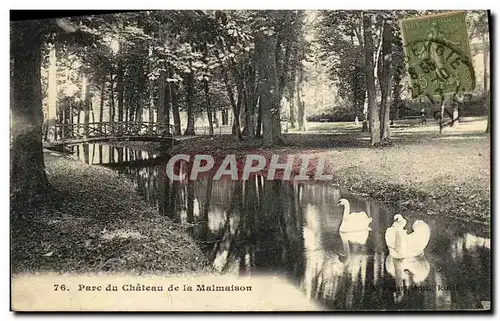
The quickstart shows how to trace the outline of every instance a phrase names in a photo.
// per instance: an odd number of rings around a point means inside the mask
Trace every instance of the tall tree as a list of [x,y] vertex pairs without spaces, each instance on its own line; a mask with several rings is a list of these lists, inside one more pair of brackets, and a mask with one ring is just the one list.
[[187,126],[184,135],[195,135],[194,124],[194,86],[195,78],[194,74],[194,70],[190,70],[186,75],[186,94],[187,108],[186,112],[187,116]]
[[87,78],[83,73],[82,78],[82,84],[83,82],[82,89],[82,98],[81,96],[83,106],[84,116],[84,136],[88,138],[89,132],[90,108],[91,102],[91,96],[90,89],[88,85],[88,80]]
[[276,39],[271,33],[267,32],[267,34],[263,32],[256,37],[256,50],[258,54],[259,75],[261,79],[260,98],[260,107],[262,111],[262,130],[263,146],[269,146],[273,144],[273,125],[272,112],[278,108],[278,84],[276,72],[275,46]]
[[304,130],[305,128],[305,103],[302,97],[302,93],[301,86],[303,82],[304,71],[303,68],[302,64],[300,64],[297,71],[298,77],[297,75],[296,90],[297,112],[297,117],[298,129],[300,130]]
[[380,128],[379,109],[376,103],[376,93],[374,69],[374,49],[372,33],[373,14],[369,12],[362,12],[363,18],[363,29],[364,49],[365,69],[366,75],[367,97],[368,102],[369,122],[371,137],[371,145],[376,147],[380,142]]
[[118,122],[122,122],[124,119],[124,69],[123,62],[121,58],[119,58],[117,62],[116,90],[117,94],[117,103],[118,111],[117,109],[118,114],[117,117]]
[[181,135],[181,126],[179,109],[177,91],[178,93],[178,84],[175,82],[169,82],[171,95],[172,108],[172,112],[174,124],[174,132],[173,134],[178,136]]
[[392,21],[390,17],[386,17],[383,22],[382,40],[381,57],[380,55],[381,74],[379,80],[381,95],[381,120],[381,140],[386,141],[390,139],[390,98],[392,59],[392,36],[393,32],[392,27]]
[[204,78],[203,82],[204,94],[205,92],[206,106],[207,116],[209,124],[209,135],[212,136],[214,135],[213,119],[212,110],[210,99],[209,87],[208,80]]
[[154,100],[155,87],[154,76],[152,75],[154,70],[153,65],[153,44],[150,44],[148,57],[149,63],[148,61],[149,71],[148,69],[149,75],[148,90],[149,94],[148,115],[148,123],[149,121],[148,129],[151,133],[153,127],[154,117],[154,111],[155,107]]
[[41,84],[41,49],[46,28],[44,21],[24,21],[11,23],[11,53],[12,67],[11,84],[13,88],[13,94],[11,108],[12,113],[11,150],[10,166],[11,170],[11,194],[15,198],[29,199],[34,196],[41,193],[50,186],[44,168],[44,161],[42,145],[42,121],[43,123]]

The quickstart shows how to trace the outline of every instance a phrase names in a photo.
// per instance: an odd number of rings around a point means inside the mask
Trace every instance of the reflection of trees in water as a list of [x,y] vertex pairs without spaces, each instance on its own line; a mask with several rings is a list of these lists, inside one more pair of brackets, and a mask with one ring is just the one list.
[[145,151],[135,150],[130,148],[111,146],[113,145],[84,143],[82,144],[74,145],[70,146],[71,151],[77,159],[88,164],[118,164],[124,162],[136,161],[150,158],[151,154]]
[[451,299],[451,307],[457,309],[482,308],[481,301],[491,301],[490,284],[491,280],[490,269],[490,260],[491,252],[489,248],[491,239],[479,237],[465,232],[464,235],[455,239],[449,246],[450,255],[457,264],[448,264],[447,269],[442,269],[441,273],[446,281],[448,287],[457,288],[457,290],[450,293]]
[[[230,271],[240,274],[250,273],[256,270],[260,272],[295,271],[300,268],[301,245],[302,241],[300,230],[300,224],[297,218],[294,203],[294,189],[284,185],[281,181],[265,181],[259,177],[254,177],[246,181],[237,181],[230,184],[231,191],[229,200],[224,207],[224,226],[218,231],[212,231],[216,236],[216,241],[210,254],[214,257],[214,267],[220,271]],[[215,186],[220,182],[214,182]]]
[[99,153],[98,151],[99,164],[103,164],[103,145],[99,145],[98,147]]

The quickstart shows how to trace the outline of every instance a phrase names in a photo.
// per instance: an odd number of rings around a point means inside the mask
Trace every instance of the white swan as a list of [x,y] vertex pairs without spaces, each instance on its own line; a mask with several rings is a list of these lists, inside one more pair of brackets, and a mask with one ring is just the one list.
[[344,206],[343,219],[338,232],[353,232],[364,231],[370,229],[369,225],[373,219],[364,212],[356,212],[350,213],[350,202],[346,199],[343,198],[338,201],[337,205]]
[[366,227],[364,230],[352,232],[340,232],[341,240],[342,238],[343,243],[348,242],[352,244],[361,245],[365,245],[366,243],[371,229],[370,228],[366,229]]
[[430,229],[427,223],[421,220],[416,220],[412,226],[413,232],[409,234],[405,228],[407,222],[401,214],[396,214],[394,217],[394,223],[386,231],[385,236],[385,240],[388,247],[390,255],[396,259],[415,257],[422,254],[430,239]]

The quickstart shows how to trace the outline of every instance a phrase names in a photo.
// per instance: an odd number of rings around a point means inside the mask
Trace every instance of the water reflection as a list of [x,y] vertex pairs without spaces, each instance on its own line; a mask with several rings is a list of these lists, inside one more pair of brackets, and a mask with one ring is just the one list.
[[433,291],[432,287],[427,288],[425,285],[425,281],[430,273],[430,266],[424,255],[421,255],[416,257],[399,259],[400,258],[395,258],[390,255],[386,258],[385,265],[386,272],[393,277],[395,281],[394,296],[394,303],[402,303],[405,295],[410,296],[412,292]]
[[133,162],[146,160],[155,158],[157,155],[153,153],[136,149],[128,148],[117,146],[101,144],[81,144],[77,145],[73,145],[68,147],[76,158],[88,164],[97,165],[107,165],[125,163],[133,164]]
[[[184,183],[170,181],[164,176],[165,164],[143,168],[128,166],[116,169],[122,174],[127,176],[146,200],[158,208],[159,213],[190,226],[189,230],[198,242],[217,271],[236,275],[265,274],[285,276],[297,287],[302,289],[305,295],[331,309],[352,310],[431,309],[482,309],[481,301],[490,301],[490,241],[488,228],[471,224],[467,225],[448,219],[414,214],[403,214],[410,227],[419,219],[428,223],[431,237],[423,255],[402,259],[391,256],[385,241],[385,232],[393,223],[394,212],[371,200],[344,192],[328,184],[296,183],[281,181],[268,181],[258,176],[245,181],[234,181],[206,179]],[[339,233],[344,208],[334,205],[342,198],[348,198],[352,212],[364,211],[372,219],[371,230],[347,233]],[[123,151],[124,160],[130,151]],[[89,155],[96,149],[89,148]]]

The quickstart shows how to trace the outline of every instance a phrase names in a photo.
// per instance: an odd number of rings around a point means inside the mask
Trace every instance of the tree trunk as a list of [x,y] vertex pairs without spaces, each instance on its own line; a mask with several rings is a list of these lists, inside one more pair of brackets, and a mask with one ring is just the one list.
[[[67,102],[64,100],[63,99],[59,105],[58,103],[57,112],[57,121],[58,123],[63,125],[67,123],[65,117],[66,116]],[[62,127],[60,131],[55,131],[54,133],[54,137],[57,141],[58,134],[62,139]]]
[[248,114],[249,107],[247,91],[246,86],[245,86],[243,90],[242,97],[242,104],[243,108],[240,109],[240,124],[243,128],[242,132],[242,136],[247,136],[248,127],[249,113]]
[[188,223],[194,223],[194,201],[195,197],[194,186],[194,181],[189,179],[186,185],[186,203],[187,210],[186,214]]
[[[166,110],[165,99],[166,77],[166,69],[165,71],[166,66],[164,61],[162,61],[159,67],[160,67],[158,83],[158,93],[157,112],[158,134],[164,134],[162,126],[166,125]],[[161,25],[159,32],[159,39],[160,43],[165,44],[166,40],[165,34],[164,25]]]
[[214,134],[213,119],[211,105],[210,101],[209,90],[208,80],[204,79],[203,82],[205,95],[207,112],[207,116],[209,124],[209,133],[212,138]]
[[242,68],[244,77],[244,103],[245,107],[244,112],[244,126],[243,135],[251,138],[255,137],[255,131],[254,124],[250,125],[253,121],[253,113],[255,109],[255,105],[252,106],[254,98],[254,94],[253,89],[255,85],[255,77],[250,66],[245,66],[247,67]]
[[91,101],[90,96],[90,89],[86,78],[84,74],[83,78],[84,77],[86,84],[85,88],[86,88],[83,99],[84,119],[84,136],[88,138],[89,133],[89,129],[90,109],[90,105]]
[[[149,93],[149,98],[148,119],[148,132],[152,132],[154,120],[154,83],[152,79],[149,79],[148,85]],[[148,69],[150,73],[153,71],[153,67],[151,59],[148,59],[149,62]],[[149,49],[149,58],[151,58],[153,54],[153,51],[152,44]]]
[[485,93],[489,90],[489,48],[487,39],[487,35],[485,32],[482,37],[483,53],[483,71],[484,69],[483,78],[483,89]]
[[261,138],[262,136],[262,102],[260,94],[259,96],[259,100],[258,111],[256,129],[256,137]]
[[[83,101],[79,101],[77,104],[77,122],[76,122],[78,126],[81,122],[81,112],[83,108],[82,107]],[[77,127],[78,135],[80,131],[80,127],[77,126]]]
[[299,64],[298,69],[298,77],[296,85],[297,107],[297,118],[298,128],[301,132],[305,130],[304,121],[305,108],[304,103],[302,99],[301,85],[303,81],[303,68],[302,64]]
[[460,99],[459,101],[458,94],[459,93],[454,93],[452,97],[451,107],[452,107],[451,121],[450,126],[453,127],[457,126],[459,123],[459,108],[458,110]]
[[259,96],[258,92],[259,85],[255,78],[255,69],[251,69],[247,84],[247,103],[248,109],[246,112],[247,121],[246,119],[246,135],[251,139],[255,138],[256,134],[256,108]]
[[44,167],[44,161],[42,143],[42,126],[43,118],[41,84],[41,54],[42,36],[40,23],[34,19],[30,21],[15,22],[11,23],[11,50],[13,62],[11,85],[13,89],[13,97],[11,106],[12,116],[10,165],[11,173],[10,185],[11,209],[15,209],[18,205],[24,206],[23,200],[36,201],[33,197],[43,193],[50,187]]
[[83,134],[87,137],[89,136],[89,132],[90,112],[90,98],[86,97],[84,101],[83,102],[83,120],[84,126],[83,124],[84,131],[83,129]]
[[117,76],[117,81],[116,88],[117,92],[118,114],[118,122],[122,122],[124,118],[123,116],[124,110],[124,84],[123,86],[124,78],[124,68],[123,68],[121,60],[118,61]]
[[305,107],[305,103],[298,95],[297,100],[297,105],[298,103],[297,110],[297,115],[298,129],[301,131],[305,131]]
[[175,83],[171,83],[170,86],[171,92],[172,110],[174,125],[174,135],[179,136],[181,135],[181,125],[179,109],[177,97],[177,84]]
[[376,101],[376,92],[374,74],[374,60],[373,53],[374,51],[371,27],[372,29],[372,18],[371,14],[365,13],[363,17],[364,50],[366,74],[366,79],[368,103],[369,119],[371,138],[371,145],[374,146],[379,145],[380,141],[380,127],[379,110]]
[[440,107],[439,126],[439,131],[441,135],[443,133],[444,125],[444,121],[445,103],[445,98],[444,94],[441,93]]
[[[296,127],[295,122],[296,122],[295,109],[295,102],[294,98],[295,92],[295,71],[293,71],[291,82],[290,91],[289,103],[290,101],[289,110],[289,122],[290,128],[294,128]],[[296,70],[296,68],[293,69]]]
[[47,117],[46,121],[47,125],[47,130],[45,136],[45,140],[55,140],[55,134],[56,136],[55,127],[53,134],[49,138],[51,125],[55,125],[56,116],[58,110],[57,105],[57,98],[58,94],[57,87],[57,48],[54,44],[49,53],[49,59],[48,82],[48,99]]
[[393,98],[391,103],[392,119],[398,119],[399,117],[399,111],[401,107],[402,103],[401,98],[402,91],[402,87],[401,83],[402,79],[401,75],[396,71],[394,74],[393,79]]
[[192,71],[187,75],[186,79],[186,83],[187,97],[186,96],[187,104],[187,125],[186,129],[184,133],[185,136],[191,135],[195,135],[194,126],[194,110],[193,106],[194,84],[194,71]]
[[109,108],[109,122],[113,123],[114,122],[115,114],[115,107],[114,92],[114,88],[113,73],[111,72],[110,76],[110,80],[109,99],[110,103]]
[[386,20],[383,24],[381,60],[382,66],[381,78],[379,83],[381,90],[381,140],[386,141],[390,139],[390,92],[391,84],[392,50],[392,24]]
[[103,127],[102,129],[103,116],[105,101],[105,88],[106,82],[104,78],[102,81],[101,87],[100,104],[99,117],[100,129],[102,133]]
[[87,143],[83,144],[84,161],[86,164],[90,164],[90,156],[89,158],[90,154],[89,145],[90,144]]
[[[239,139],[242,139],[241,135],[239,119],[239,110],[240,106],[241,98],[240,96],[241,92],[238,84],[238,100],[235,100],[234,94],[230,84],[227,70],[225,66],[222,66],[222,74],[227,94],[230,101],[234,117],[232,127],[232,134]],[[234,81],[238,82],[237,76]]]
[[459,124],[459,116],[458,103],[454,103],[453,106],[452,117],[451,126],[453,127]]
[[240,89],[238,89],[238,95],[236,103],[236,108],[233,109],[233,115],[234,113],[232,128],[232,134],[240,140],[242,139],[241,127],[240,120],[240,114],[241,106],[243,102],[243,91]]
[[280,113],[281,115],[280,105],[281,105],[279,101],[275,103],[274,108],[271,112],[272,122],[272,131],[273,143],[278,144],[283,144],[283,141],[281,135],[282,128],[281,127],[281,120]]
[[170,125],[170,119],[171,103],[171,99],[170,84],[166,83],[164,87],[164,91],[165,103],[164,102],[165,108],[165,124],[166,134],[171,134]]
[[290,53],[291,53],[289,43],[285,47],[285,55],[282,59],[282,54],[281,43],[277,41],[276,46],[274,51],[275,55],[274,63],[269,66],[274,71],[276,79],[277,93],[274,98],[275,102],[271,110],[272,124],[272,131],[273,143],[279,144],[283,143],[281,136],[281,100],[283,95],[284,87],[285,86],[288,72],[289,62]]
[[363,101],[363,113],[362,128],[362,132],[369,132],[368,116],[368,112],[367,95],[367,91],[365,90]]
[[165,87],[166,76],[164,71],[160,71],[159,77],[158,80],[158,90],[157,111],[157,121],[159,125],[164,124],[165,124],[165,114],[166,116],[165,109]]
[[259,53],[258,57],[259,69],[259,77],[261,78],[260,105],[262,112],[262,130],[263,146],[269,146],[274,143],[273,130],[273,111],[277,111],[278,97],[278,86],[276,70],[275,50],[275,39],[271,36],[261,34],[256,39],[256,51]]
[[[74,133],[73,126],[74,121],[73,117],[74,111],[73,104],[68,102],[67,101],[67,105],[65,108],[65,112],[63,116],[64,121],[65,125],[66,123],[70,125],[69,127],[71,130],[69,134],[72,137],[73,137]],[[62,137],[64,137],[64,138],[68,136],[68,133],[65,133],[64,130],[64,126],[63,129]]]
[[137,93],[137,101],[135,102],[137,105],[135,109],[135,115],[134,120],[141,125],[143,121],[143,100],[144,94],[146,87],[146,81],[142,67],[139,72],[138,79],[137,78],[138,83],[137,85],[138,89],[136,95]]
[[485,132],[488,133],[490,132],[491,124],[491,113],[490,96],[490,91],[486,92],[486,101],[488,110],[488,114],[487,127]]

